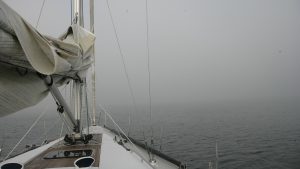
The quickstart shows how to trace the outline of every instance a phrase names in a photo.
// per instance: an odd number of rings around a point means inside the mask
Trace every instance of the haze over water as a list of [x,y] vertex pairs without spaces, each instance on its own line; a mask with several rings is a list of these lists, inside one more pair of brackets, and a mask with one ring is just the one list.
[[[299,123],[300,119],[299,110],[300,112],[299,100],[278,100],[242,103],[235,103],[204,105],[198,106],[176,105],[158,105],[154,107],[153,114],[152,124],[154,140],[154,147],[159,150],[162,146],[162,151],[174,158],[186,163],[190,169],[208,168],[208,162],[215,162],[215,144],[218,143],[219,167],[224,169],[228,168],[259,169],[267,168],[280,169],[284,168],[289,169],[297,169],[300,165],[300,127]],[[39,113],[26,112],[30,117],[20,113],[8,116],[0,119],[0,124],[2,139],[0,139],[0,143],[4,143],[2,157],[10,150],[23,135]],[[37,125],[29,136],[18,148],[16,152],[19,152],[24,149],[26,144],[41,144],[45,138],[50,139],[58,137],[60,133],[61,123],[54,109],[53,112],[49,112]],[[141,106],[138,114],[133,114],[130,136],[140,140],[147,139],[149,144],[152,134],[147,111]],[[109,110],[115,112],[111,114],[119,124],[126,130],[128,129],[128,106],[117,106]],[[44,118],[46,130],[51,128],[56,125],[47,135],[44,135]],[[111,122],[107,121],[108,126],[114,128]],[[103,116],[100,123],[104,123]]]
[[[296,169],[300,167],[300,46],[300,1],[296,0],[229,0],[225,1],[197,0],[149,0],[149,33],[152,107],[152,122],[149,121],[149,105],[146,43],[145,1],[135,0],[109,0],[110,5],[124,55],[136,102],[138,111],[132,114],[132,122],[130,135],[138,139],[151,138],[153,127],[156,148],[162,147],[162,151],[171,156],[186,163],[190,169],[208,168],[208,162],[215,162],[215,146],[217,141],[219,156],[219,168],[255,169],[278,168]],[[95,10],[96,53],[97,103],[104,105],[123,128],[128,129],[128,114],[134,110],[123,68],[105,0],[95,0]],[[24,142],[18,149],[19,152],[28,144],[40,144],[46,137],[42,133],[55,124],[61,124],[58,120],[55,103],[50,97],[37,106],[0,119],[0,147],[3,142],[2,158],[22,136],[45,106],[50,104],[50,110]],[[70,1],[52,0],[45,3],[38,28],[41,33],[57,37],[70,26]],[[4,0],[32,25],[36,25],[42,3],[42,0]],[[48,139],[60,136],[60,125],[47,134]]]

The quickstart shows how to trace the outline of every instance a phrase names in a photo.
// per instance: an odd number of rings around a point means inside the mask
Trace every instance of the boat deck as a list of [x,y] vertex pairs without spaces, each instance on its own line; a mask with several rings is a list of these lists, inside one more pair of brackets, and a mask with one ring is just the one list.
[[131,169],[151,169],[155,168],[164,169],[173,169],[184,168],[173,163],[159,156],[155,156],[155,162],[151,163],[149,161],[149,156],[148,152],[145,148],[133,145],[128,142],[123,142],[123,144],[119,144],[121,137],[113,132],[100,126],[91,126],[89,129],[89,133],[93,133],[93,140],[91,140],[89,144],[65,145],[63,138],[58,139],[42,146],[12,158],[0,163],[0,168],[6,165],[17,164],[22,165],[24,169],[75,169],[74,162],[82,157],[88,156],[93,157],[95,161],[92,166],[93,169]]
[[93,135],[93,139],[91,140],[89,144],[87,144],[65,145],[63,140],[54,145],[27,163],[25,164],[24,168],[27,169],[38,169],[51,168],[70,167],[74,167],[74,161],[80,157],[89,156],[94,157],[95,161],[93,165],[95,167],[99,167],[100,159],[101,146],[102,138],[102,134],[95,134],[97,135]]

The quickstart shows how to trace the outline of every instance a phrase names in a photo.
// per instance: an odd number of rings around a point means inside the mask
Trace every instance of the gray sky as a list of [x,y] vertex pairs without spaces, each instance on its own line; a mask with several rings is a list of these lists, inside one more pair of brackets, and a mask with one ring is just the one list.
[[[153,104],[174,103],[189,103],[197,105],[202,103],[231,100],[290,98],[300,98],[300,0],[225,0],[148,0],[149,5],[149,24],[150,58]],[[146,33],[145,0],[109,0],[112,13],[114,18],[135,96],[138,104],[148,104],[148,81],[146,47]],[[98,101],[105,105],[123,104],[130,105],[131,100],[121,60],[105,0],[96,0],[96,13],[95,20],[96,24],[97,90]],[[70,22],[70,0],[46,0],[45,6],[38,29],[43,33],[56,37],[66,29]],[[4,0],[27,20],[34,25],[36,24],[42,0]]]

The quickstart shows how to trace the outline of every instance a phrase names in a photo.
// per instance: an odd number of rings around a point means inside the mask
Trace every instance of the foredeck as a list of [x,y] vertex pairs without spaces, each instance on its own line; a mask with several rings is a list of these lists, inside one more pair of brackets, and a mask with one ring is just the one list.
[[93,165],[95,167],[99,167],[100,159],[101,146],[102,138],[102,134],[95,134],[89,144],[84,145],[86,144],[66,145],[65,146],[64,141],[61,141],[49,148],[45,151],[27,163],[25,164],[24,168],[27,169],[40,169],[51,168],[70,167],[74,167],[74,161],[79,158],[83,156],[89,156],[94,157],[95,161]]

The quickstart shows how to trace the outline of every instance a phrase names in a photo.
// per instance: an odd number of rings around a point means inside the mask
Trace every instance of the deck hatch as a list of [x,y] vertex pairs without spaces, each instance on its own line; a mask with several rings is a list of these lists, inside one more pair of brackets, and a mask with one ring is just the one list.
[[84,157],[77,159],[74,163],[75,167],[77,168],[75,169],[84,168],[90,168],[92,164],[93,164],[95,160],[91,157]]
[[17,163],[8,163],[3,165],[2,164],[1,169],[23,169],[23,166],[21,164]]
[[[96,134],[94,135],[93,136],[93,140],[88,143],[90,144],[86,144],[66,145],[63,140],[59,142],[49,148],[42,153],[31,160],[24,165],[24,169],[41,169],[52,168],[75,167],[73,162],[80,158],[92,157],[95,160],[91,167],[99,167],[100,158],[101,146],[102,138],[102,134]],[[71,152],[70,153],[69,155],[67,152],[68,156],[67,158],[65,154],[66,150],[67,151]],[[84,151],[86,150],[92,150],[90,151]],[[84,157],[79,157],[81,156],[86,156]],[[53,152],[55,153],[50,153]]]
[[48,153],[44,156],[44,159],[52,159],[69,158],[78,158],[82,157],[91,156],[93,152],[93,150],[91,149],[81,149],[77,150],[62,150],[52,151]]

